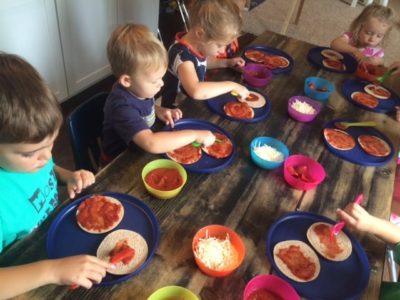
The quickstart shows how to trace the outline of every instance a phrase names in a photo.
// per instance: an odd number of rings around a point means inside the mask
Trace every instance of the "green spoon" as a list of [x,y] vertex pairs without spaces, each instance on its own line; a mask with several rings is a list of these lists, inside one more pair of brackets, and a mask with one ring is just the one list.
[[[202,144],[197,142],[192,142],[192,145],[197,148],[202,146]],[[222,140],[218,138],[217,139],[216,137],[215,142],[220,143],[222,142]]]
[[388,70],[381,76],[376,78],[376,81],[380,83],[381,84],[388,78],[392,75],[392,72],[396,69],[390,69],[392,70]]
[[376,122],[372,121],[366,121],[362,122],[335,122],[334,125],[336,127],[339,129],[345,130],[346,129],[349,127],[353,126],[362,127],[373,127],[377,125]]

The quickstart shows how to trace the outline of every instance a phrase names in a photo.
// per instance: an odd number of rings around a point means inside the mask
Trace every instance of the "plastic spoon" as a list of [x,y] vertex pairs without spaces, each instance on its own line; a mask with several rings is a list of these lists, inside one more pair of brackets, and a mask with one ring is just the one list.
[[373,127],[377,125],[375,121],[365,121],[363,122],[335,122],[334,125],[336,127],[339,129],[345,130],[346,129],[349,127],[353,126],[360,127]]
[[[332,239],[339,234],[339,232],[345,227],[345,223],[346,222],[342,221],[337,223],[333,226],[332,227],[330,233],[330,238]],[[354,202],[354,203],[359,204],[361,204],[363,201],[363,194],[359,194],[356,198]]]
[[393,71],[397,70],[395,69],[390,69],[392,70],[388,70],[381,76],[376,78],[376,81],[380,83],[381,84],[388,78],[392,75]]
[[[197,148],[202,146],[202,144],[197,142],[192,142],[192,145]],[[222,140],[218,138],[215,138],[215,142],[220,143],[222,142]]]

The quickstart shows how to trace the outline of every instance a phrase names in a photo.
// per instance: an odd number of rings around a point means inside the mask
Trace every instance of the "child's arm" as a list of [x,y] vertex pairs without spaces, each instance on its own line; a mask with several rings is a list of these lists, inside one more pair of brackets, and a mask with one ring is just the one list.
[[351,45],[350,44],[348,38],[344,36],[340,36],[340,37],[335,38],[331,43],[330,47],[335,50],[337,51],[346,53],[351,54],[355,57],[358,62],[362,62],[365,58],[365,55],[357,48]]
[[383,65],[384,63],[384,59],[383,57],[379,57],[375,56],[376,57],[369,57],[364,60],[365,63],[378,66],[379,65]]
[[59,284],[68,285],[75,284],[89,289],[95,283],[99,283],[105,275],[107,268],[115,268],[112,265],[93,256],[85,255],[80,255],[60,259],[48,260],[44,260],[24,265],[10,267],[0,268],[0,299],[10,298],[47,284]]
[[208,58],[207,59],[207,68],[211,69],[232,67],[236,69],[240,69],[244,67],[245,63],[244,59],[240,57],[228,58],[222,58],[210,57]]
[[206,100],[210,98],[218,96],[222,94],[227,93],[234,91],[242,98],[247,98],[249,94],[247,88],[235,82],[231,81],[210,82],[204,81],[200,81],[195,70],[193,63],[189,61],[185,61],[178,68],[178,75],[182,85],[190,97],[197,100]]
[[400,61],[398,61],[393,63],[389,66],[389,70],[395,70],[392,73],[392,75],[395,75],[400,74]]
[[351,228],[359,231],[368,232],[373,234],[387,243],[392,244],[396,244],[400,242],[400,228],[386,220],[381,219],[373,216],[368,213],[364,208],[357,204],[353,203],[348,204],[344,210],[338,209],[337,212],[338,216],[345,221],[347,225]]
[[66,184],[69,196],[72,199],[78,194],[85,188],[91,185],[95,182],[95,177],[93,173],[89,171],[84,170],[80,170],[72,172],[58,166],[55,166],[54,170],[57,178],[59,181]]
[[149,129],[138,132],[133,138],[133,142],[147,152],[156,154],[168,152],[176,149],[191,143],[195,141],[206,146],[213,144],[215,140],[215,136],[213,135],[211,131],[205,130],[189,130],[169,131],[153,132]]

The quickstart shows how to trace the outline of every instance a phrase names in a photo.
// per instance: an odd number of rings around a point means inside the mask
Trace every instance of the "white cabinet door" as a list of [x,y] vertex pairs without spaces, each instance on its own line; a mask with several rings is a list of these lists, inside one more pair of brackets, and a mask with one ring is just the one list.
[[128,22],[143,24],[149,27],[149,29],[155,33],[157,33],[158,26],[159,10],[159,0],[117,0],[118,12],[118,22],[121,24]]
[[58,32],[58,28],[56,12],[54,0],[0,0],[0,50],[9,53],[17,54],[22,57],[35,67],[55,93],[60,101],[67,97],[67,89],[62,57],[61,47]]
[[117,23],[117,19],[116,4],[115,0],[56,0],[57,12],[65,67],[69,94],[73,95],[112,73],[107,59],[106,50],[106,45],[110,35]]

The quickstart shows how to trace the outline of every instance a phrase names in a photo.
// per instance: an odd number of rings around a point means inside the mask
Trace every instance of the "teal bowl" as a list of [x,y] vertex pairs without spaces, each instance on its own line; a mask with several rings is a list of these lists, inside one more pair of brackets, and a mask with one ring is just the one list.
[[310,98],[323,102],[327,102],[329,98],[334,91],[335,87],[333,83],[323,78],[319,77],[309,77],[305,79],[304,90],[305,95]]
[[[257,137],[252,140],[250,146],[250,151],[251,157],[254,163],[258,166],[264,169],[273,169],[281,166],[289,155],[289,151],[286,145],[280,141],[274,138],[270,137],[260,136],[262,137]],[[256,154],[255,148],[263,146],[263,145],[267,145],[274,148],[278,151],[282,153],[284,159],[280,161],[268,160],[263,158]]]

